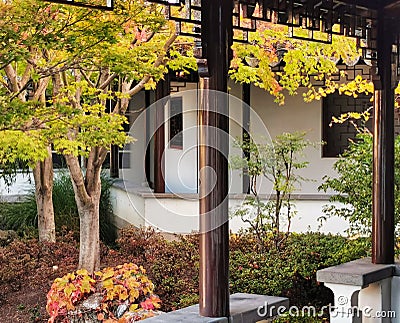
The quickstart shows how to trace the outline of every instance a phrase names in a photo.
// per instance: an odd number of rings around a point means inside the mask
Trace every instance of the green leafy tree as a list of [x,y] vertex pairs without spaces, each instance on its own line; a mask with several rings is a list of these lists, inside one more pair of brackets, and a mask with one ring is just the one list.
[[[36,193],[40,194],[45,188],[51,191],[52,183],[51,147],[65,157],[72,181],[80,219],[80,249],[79,266],[92,272],[99,267],[99,219],[100,173],[110,145],[123,145],[127,139],[122,126],[126,119],[124,115],[131,97],[145,87],[154,87],[156,82],[162,78],[171,59],[167,54],[170,49],[174,49],[177,36],[173,25],[168,25],[157,6],[135,1],[118,2],[113,12],[103,12],[31,1],[17,0],[3,5],[1,12],[5,21],[2,46],[3,72],[7,79],[2,88],[5,116],[1,131],[1,157],[10,162],[8,150],[14,150],[14,159],[26,160],[34,171],[40,171],[39,176],[35,176]],[[117,102],[113,111],[106,110],[106,104],[110,99]],[[119,80],[120,88],[118,92],[112,91],[111,85],[115,80]],[[87,159],[83,170],[79,161],[80,155]],[[51,195],[45,194],[44,199],[52,208]],[[47,178],[46,186],[36,184],[43,178]],[[52,95],[50,101],[45,98],[46,91]],[[189,59],[187,65],[193,65],[193,59]],[[33,93],[27,91],[30,84]],[[44,214],[49,215],[50,211],[46,209]],[[182,63],[187,62],[178,55]]]
[[[264,243],[268,234],[272,233],[275,246],[278,250],[282,244],[288,237],[292,219],[296,212],[295,212],[293,203],[292,194],[302,182],[307,180],[299,175],[297,171],[307,167],[309,162],[302,160],[304,149],[313,144],[305,139],[305,133],[296,132],[294,133],[284,133],[275,137],[271,144],[262,144],[254,142],[251,138],[240,143],[239,146],[242,151],[246,152],[248,157],[232,156],[232,163],[235,168],[243,169],[244,174],[250,176],[250,185],[251,197],[248,197],[244,203],[234,211],[233,215],[241,218],[243,222],[247,223],[257,238],[259,249],[263,251],[265,247]],[[259,181],[263,178],[267,179],[272,185],[274,196],[266,202],[260,198],[259,189]]]
[[[324,176],[324,183],[318,188],[326,192],[333,191],[334,193],[330,198],[331,204],[325,206],[324,211],[327,216],[338,216],[347,220],[350,223],[349,234],[354,235],[371,235],[372,225],[372,181],[373,141],[372,134],[366,130],[358,134],[356,140],[350,142],[348,149],[339,158],[334,165],[334,169],[338,175],[337,177]],[[400,196],[399,192],[400,184],[400,137],[396,137],[395,144],[395,221],[396,225],[399,221],[400,207]]]
[[[360,56],[361,52],[357,48],[355,39],[338,36],[333,36],[331,44],[327,44],[290,38],[286,27],[282,27],[266,24],[263,29],[259,27],[259,31],[251,33],[249,44],[233,44],[234,55],[229,73],[232,79],[241,83],[251,83],[265,90],[275,97],[278,104],[284,104],[285,94],[296,95],[300,88],[308,89],[303,95],[306,102],[321,98],[336,91],[347,95],[356,96],[360,93],[373,93],[373,84],[359,76],[349,82],[336,82],[333,76],[338,74],[344,76],[344,72],[340,72],[336,64],[341,58],[344,62],[351,62]],[[273,67],[282,59],[284,63],[283,69],[276,71]],[[297,30],[302,34],[308,31]]]

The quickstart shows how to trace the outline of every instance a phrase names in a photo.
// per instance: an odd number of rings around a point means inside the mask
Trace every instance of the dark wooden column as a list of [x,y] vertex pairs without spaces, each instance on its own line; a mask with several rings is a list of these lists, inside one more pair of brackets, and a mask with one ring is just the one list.
[[392,54],[393,34],[390,22],[386,20],[383,11],[380,12],[376,28],[377,44],[377,69],[374,81],[374,126],[373,159],[373,208],[372,247],[372,262],[379,264],[387,264],[394,263],[394,150],[394,98],[395,78],[391,74],[397,70],[392,65]]
[[[242,109],[242,122],[243,126],[242,131],[242,137],[243,143],[250,140],[249,128],[250,124],[250,111],[251,89],[250,91],[251,85],[245,82],[242,87],[242,98],[243,102]],[[243,183],[242,181],[243,189],[243,193],[250,194],[250,179],[248,175],[243,175]],[[250,151],[244,151],[244,157],[248,160],[250,157]]]
[[229,268],[229,239],[228,206],[228,135],[229,127],[227,90],[228,64],[230,56],[232,36],[232,19],[233,1],[215,0],[202,0],[201,6],[202,26],[202,57],[207,59],[208,75],[202,73],[206,68],[200,67],[201,103],[199,114],[199,174],[200,246],[200,315],[210,317],[229,317],[229,284],[228,280]]
[[150,90],[145,90],[145,107],[146,111],[145,113],[146,125],[145,123],[146,131],[146,142],[145,163],[145,172],[146,180],[149,186],[149,187],[154,188],[154,187],[151,176],[151,159],[152,155],[151,146],[151,119],[150,121],[151,115],[150,110],[149,108],[151,104],[150,94]]
[[115,145],[112,145],[110,151],[110,177],[113,178],[119,178],[119,147]]
[[160,80],[157,85],[156,89],[155,98],[156,103],[155,120],[154,149],[154,193],[165,193],[165,185],[164,172],[165,168],[163,156],[165,147],[165,113],[166,105],[170,91],[170,85],[168,75],[166,75],[164,80]]

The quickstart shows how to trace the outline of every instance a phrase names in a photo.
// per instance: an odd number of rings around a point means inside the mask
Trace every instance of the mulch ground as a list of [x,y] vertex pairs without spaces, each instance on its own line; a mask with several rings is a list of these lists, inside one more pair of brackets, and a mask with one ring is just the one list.
[[[6,246],[0,247],[0,323],[28,322],[47,322],[49,317],[46,311],[46,295],[49,290],[54,279],[62,276],[77,269],[79,252],[77,244],[74,240],[69,237],[65,237],[55,244],[45,245],[39,243],[35,240],[23,241],[17,240]],[[102,246],[102,262],[104,266],[112,266],[117,264],[123,260],[117,252]]]
[[1,307],[0,323],[29,322],[47,322],[48,316],[45,309],[46,301],[46,294],[48,290],[48,286],[36,286],[32,287],[28,286],[18,291],[12,293],[8,293]]

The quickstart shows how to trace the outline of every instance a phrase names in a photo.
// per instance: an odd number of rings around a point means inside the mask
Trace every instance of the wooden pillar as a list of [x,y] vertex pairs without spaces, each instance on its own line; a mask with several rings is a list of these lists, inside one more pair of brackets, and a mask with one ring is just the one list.
[[[113,178],[119,178],[119,147],[116,145],[111,145],[110,152],[110,177]],[[107,105],[109,108],[109,112],[111,113],[115,107],[117,101],[113,100],[109,100],[107,101]],[[119,85],[120,87],[120,82],[117,82],[119,83],[113,85],[113,90],[118,91],[120,90]]]
[[112,145],[110,151],[110,177],[113,178],[119,178],[119,147],[115,145]]
[[145,113],[146,125],[145,123],[146,131],[146,141],[145,162],[145,175],[147,183],[149,187],[154,188],[154,187],[151,176],[151,159],[152,155],[151,150],[151,122],[150,124],[151,118],[150,110],[149,108],[151,104],[150,94],[150,90],[145,90]]
[[199,114],[199,182],[200,238],[200,315],[208,317],[229,317],[229,245],[228,200],[228,136],[229,126],[227,90],[228,66],[232,36],[232,20],[233,2],[221,0],[203,0],[201,4],[202,30],[202,56],[207,60],[208,74],[204,75],[200,71],[201,102]]
[[[249,127],[250,125],[250,111],[251,89],[250,91],[251,85],[245,82],[242,87],[242,98],[243,102],[242,109],[242,122],[243,126],[242,131],[242,138],[243,142],[248,142],[250,139]],[[247,175],[243,175],[243,183],[242,181],[243,189],[243,193],[250,194],[250,177]],[[250,151],[244,151],[244,157],[249,160],[250,156]]]
[[391,74],[397,70],[392,65],[392,60],[393,28],[390,27],[390,23],[385,17],[383,11],[380,12],[376,28],[377,42],[377,68],[374,80],[374,130],[373,153],[373,216],[372,239],[372,262],[379,264],[389,264],[394,263],[394,232],[395,228],[394,223],[394,98],[395,78]]
[[154,146],[154,193],[165,193],[165,183],[164,172],[165,168],[163,156],[165,147],[165,110],[167,107],[166,103],[167,103],[170,92],[170,85],[168,75],[166,75],[164,80],[160,80],[157,86],[155,96],[156,105],[155,114],[155,123]]

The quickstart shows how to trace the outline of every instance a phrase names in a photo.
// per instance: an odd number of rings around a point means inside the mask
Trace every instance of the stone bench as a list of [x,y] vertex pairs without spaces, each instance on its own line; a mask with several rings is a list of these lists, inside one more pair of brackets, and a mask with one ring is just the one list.
[[211,318],[205,317],[199,315],[199,305],[195,305],[178,310],[156,316],[145,320],[148,323],[166,323],[170,322],[207,323],[253,323],[261,321],[283,313],[289,308],[289,301],[287,298],[241,293],[230,295],[230,317]]
[[317,272],[317,281],[325,283],[323,284],[334,292],[334,305],[330,309],[330,323],[344,323],[369,322],[374,323],[385,322],[400,322],[400,269],[398,265],[393,265],[373,264],[370,258],[364,258],[339,265],[323,269]]

